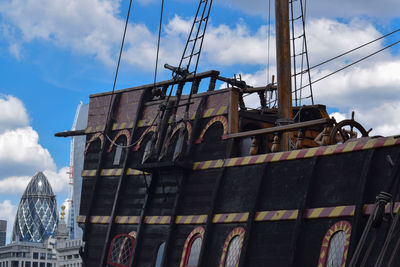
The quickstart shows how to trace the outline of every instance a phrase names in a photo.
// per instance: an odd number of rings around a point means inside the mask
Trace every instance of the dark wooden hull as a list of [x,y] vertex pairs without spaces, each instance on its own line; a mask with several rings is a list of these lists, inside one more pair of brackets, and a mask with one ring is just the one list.
[[[78,221],[84,229],[85,249],[83,256],[86,266],[100,266],[109,259],[109,252],[113,238],[120,234],[135,233],[130,266],[155,266],[159,245],[165,242],[163,266],[185,266],[185,245],[191,233],[202,235],[202,242],[199,266],[225,266],[221,258],[229,243],[228,236],[234,231],[242,239],[239,266],[325,266],[327,243],[335,230],[346,232],[346,244],[343,259],[348,262],[354,251],[362,233],[376,197],[389,183],[392,171],[387,162],[387,156],[397,159],[400,149],[400,141],[397,137],[356,140],[345,144],[274,153],[262,153],[252,156],[240,156],[240,145],[225,136],[234,130],[231,99],[235,96],[233,90],[222,91],[222,102],[213,107],[213,100],[209,96],[208,109],[217,110],[226,103],[226,110],[196,120],[194,114],[191,121],[194,133],[187,134],[196,139],[196,143],[188,141],[185,146],[193,145],[191,153],[172,162],[173,149],[169,149],[161,161],[141,163],[146,144],[151,138],[144,133],[150,125],[145,123],[134,131],[133,140],[141,140],[142,145],[131,147],[129,159],[124,167],[122,159],[120,164],[113,165],[116,148],[96,134],[101,128],[92,123],[89,111],[88,145],[85,158],[80,213]],[[375,262],[386,235],[388,224],[382,224],[371,254],[368,259],[367,266]],[[109,137],[117,141],[125,135],[120,132],[132,128],[117,129],[123,122],[116,120]],[[91,100],[93,118],[108,102],[104,101],[103,106],[94,103],[104,96],[93,96]],[[141,103],[137,102],[126,110],[132,110],[131,119],[139,112]],[[140,118],[146,118],[152,112],[146,113],[153,106],[147,105]],[[178,139],[172,134],[168,145],[174,148]],[[208,123],[219,116],[219,123]],[[135,94],[140,91],[129,91],[125,94]],[[193,103],[200,103],[202,95]],[[124,117],[122,111],[116,116]],[[140,120],[133,120],[137,126]],[[396,233],[395,240],[400,237]]]

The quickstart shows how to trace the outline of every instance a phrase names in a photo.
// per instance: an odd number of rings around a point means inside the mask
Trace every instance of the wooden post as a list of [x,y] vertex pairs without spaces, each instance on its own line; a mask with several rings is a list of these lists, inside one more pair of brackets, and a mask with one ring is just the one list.
[[[292,107],[291,82],[290,46],[289,13],[289,5],[288,0],[275,0],[276,24],[277,69],[278,99],[278,124],[283,125],[290,123],[293,116]],[[283,133],[281,139],[281,151],[287,151],[289,148],[289,133]]]

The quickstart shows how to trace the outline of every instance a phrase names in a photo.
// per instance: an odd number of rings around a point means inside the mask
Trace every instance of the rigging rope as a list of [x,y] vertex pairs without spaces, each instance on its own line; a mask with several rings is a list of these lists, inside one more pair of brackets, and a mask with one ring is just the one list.
[[157,78],[158,65],[159,57],[160,44],[161,38],[162,24],[163,16],[164,4],[164,0],[162,0],[161,6],[160,17],[159,27],[158,38],[157,48],[156,59],[155,68],[154,81],[154,85],[155,85]]
[[[112,92],[111,94],[110,103],[109,103],[107,115],[106,120],[106,124],[108,122],[111,110],[111,106],[113,98],[114,98],[116,82],[117,80],[119,69],[121,59],[124,45],[127,29],[128,24],[129,20],[130,12],[132,4],[132,0],[130,0],[129,6],[126,19],[124,31],[120,49],[118,61],[115,74]],[[104,127],[103,134],[107,136],[105,130],[106,132],[106,127]]]
[[400,31],[400,27],[399,29],[393,31],[387,34],[380,37],[369,42],[352,49],[346,52],[332,58],[324,61],[316,65],[309,68],[309,70],[311,70],[322,65],[334,60],[348,54],[364,47],[375,42],[387,37],[395,33]]
[[298,89],[301,89],[307,87],[320,81],[337,73],[364,60],[381,52],[399,43],[400,43],[400,40],[399,40],[375,52],[360,59],[339,69],[318,79],[312,82],[311,83],[300,88]]

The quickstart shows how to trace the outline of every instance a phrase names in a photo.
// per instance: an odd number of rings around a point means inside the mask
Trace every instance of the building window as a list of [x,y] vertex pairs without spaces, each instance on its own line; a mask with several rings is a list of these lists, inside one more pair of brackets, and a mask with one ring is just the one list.
[[202,227],[197,227],[191,232],[187,238],[185,243],[184,246],[181,259],[180,267],[197,267],[199,259],[202,242],[203,237],[204,233],[204,228]]
[[124,266],[128,267],[130,264],[132,258],[133,248],[136,236],[136,232],[132,232],[129,234],[120,234],[114,237],[111,243],[108,258],[108,264],[112,266],[124,267]]
[[33,259],[38,259],[39,257],[39,253],[35,252],[33,254]]
[[46,254],[44,253],[40,253],[40,258],[41,260],[45,260],[46,258]]
[[234,267],[238,266],[241,250],[244,238],[245,231],[243,227],[238,227],[234,229],[233,229],[228,236],[225,241],[223,249],[219,266],[222,267]]
[[339,221],[332,226],[327,232],[323,239],[322,247],[321,248],[319,262],[318,266],[333,267],[344,267],[346,262],[347,252],[350,239],[351,229],[351,224],[346,221]]
[[154,267],[161,267],[162,261],[163,256],[165,247],[165,242],[161,243],[158,249],[156,258]]

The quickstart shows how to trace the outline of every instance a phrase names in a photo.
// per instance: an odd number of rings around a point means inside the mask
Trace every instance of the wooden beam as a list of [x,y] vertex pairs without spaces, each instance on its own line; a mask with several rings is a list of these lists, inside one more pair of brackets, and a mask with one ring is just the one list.
[[60,132],[53,134],[57,137],[64,137],[79,136],[86,135],[84,128],[83,130],[78,130],[70,131]]
[[274,127],[255,130],[237,133],[228,134],[226,138],[237,138],[267,134],[279,133],[288,131],[292,131],[300,129],[305,128],[316,126],[320,126],[326,124],[332,124],[333,122],[334,121],[328,118],[321,118],[323,119],[318,119],[304,122],[289,124],[290,125],[278,126]]

